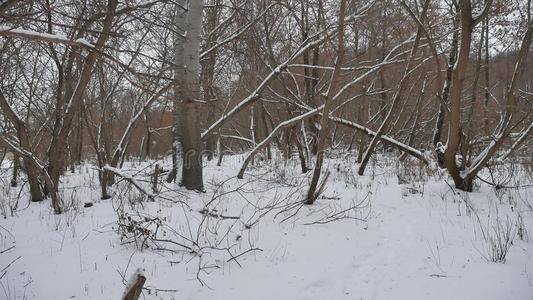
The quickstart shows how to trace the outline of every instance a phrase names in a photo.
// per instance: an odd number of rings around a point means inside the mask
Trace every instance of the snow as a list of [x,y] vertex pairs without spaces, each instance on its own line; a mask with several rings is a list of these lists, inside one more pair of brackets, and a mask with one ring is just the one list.
[[66,44],[70,44],[92,48],[95,46],[86,40],[81,38],[76,40],[72,40],[65,36],[61,34],[53,34],[40,32],[36,31],[17,28],[13,28],[6,26],[0,26],[0,35],[10,35],[19,36],[42,41],[49,42],[54,42]]
[[12,28],[7,26],[0,26],[0,31],[4,31],[9,32],[16,34],[26,35],[31,36],[36,36],[41,37],[46,39],[67,40],[69,40],[64,35],[43,33],[35,31],[16,28]]
[[94,45],[85,39],[81,38],[80,38],[75,41],[76,42],[90,48],[94,48]]
[[[220,137],[232,139],[234,139],[246,142],[251,144],[255,144],[256,143],[252,140],[244,137],[233,135],[225,135],[221,134]],[[253,131],[252,132],[253,134]]]
[[533,130],[533,121],[527,128],[520,133],[519,133],[518,137],[511,147],[498,157],[497,160],[498,162],[502,162],[514,151],[523,143],[528,136]]
[[[463,299],[530,299],[533,294],[533,248],[528,234],[522,241],[516,235],[505,264],[488,262],[488,245],[484,236],[492,234],[499,221],[508,219],[515,223],[519,214],[528,233],[533,229],[532,188],[495,190],[484,184],[470,194],[452,190],[438,170],[419,170],[411,165],[397,165],[396,160],[381,156],[369,164],[368,175],[357,176],[354,156],[330,153],[325,165],[331,173],[324,195],[313,206],[299,206],[297,200],[305,196],[309,176],[300,174],[298,159],[286,163],[275,153],[276,160],[256,163],[242,180],[234,178],[242,162],[243,156],[226,156],[220,168],[210,161],[205,168],[206,193],[187,192],[163,181],[162,192],[154,202],[137,203],[139,192],[124,180],[113,187],[114,199],[99,200],[98,171],[91,165],[84,165],[64,177],[62,197],[70,207],[63,215],[54,215],[48,202],[26,203],[28,188],[24,187],[17,209],[10,214],[19,190],[9,187],[10,172],[0,168],[0,213],[4,214],[0,220],[0,251],[15,247],[0,254],[0,299],[120,299],[129,278],[142,268],[147,279],[142,299]],[[134,220],[159,217],[161,221],[159,240],[168,239],[191,246],[194,253],[183,247],[166,243],[159,244],[173,251],[141,250],[117,233],[117,212],[120,208]],[[149,176],[156,162],[168,170],[171,162],[166,160],[139,164],[127,163],[124,168],[116,171],[150,190]],[[345,217],[340,220],[320,225],[304,225],[336,215]],[[199,213],[204,207],[215,213],[214,217]],[[526,173],[515,180],[531,181]],[[94,202],[93,207],[83,208],[84,202]],[[239,216],[238,220],[221,216]],[[194,246],[188,239],[199,242]]]

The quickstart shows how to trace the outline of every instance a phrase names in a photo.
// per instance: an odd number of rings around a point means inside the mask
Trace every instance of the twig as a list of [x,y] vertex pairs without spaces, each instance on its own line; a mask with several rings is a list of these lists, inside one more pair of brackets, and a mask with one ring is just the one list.
[[4,250],[0,251],[0,254],[2,254],[16,247],[15,246],[15,245],[12,246]]
[[11,262],[5,267],[1,270],[0,271],[1,272],[3,272],[8,268],[15,262],[23,256],[19,256]]
[[236,260],[236,259],[252,251],[260,251],[262,252],[263,250],[259,248],[251,248],[236,256],[232,256],[232,258],[228,259],[227,262],[229,262],[233,260],[237,261]]
[[212,211],[210,211],[206,209],[203,209],[199,211],[201,214],[216,218],[221,219],[232,219],[237,220],[241,218],[237,216],[227,216],[220,214],[218,214]]

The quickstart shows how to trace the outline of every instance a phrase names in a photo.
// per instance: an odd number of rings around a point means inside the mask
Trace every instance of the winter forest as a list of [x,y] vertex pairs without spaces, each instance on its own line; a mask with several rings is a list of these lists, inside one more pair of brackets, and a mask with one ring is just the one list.
[[362,299],[456,299],[533,300],[533,55],[529,53],[533,39],[532,0],[0,0],[0,299]]

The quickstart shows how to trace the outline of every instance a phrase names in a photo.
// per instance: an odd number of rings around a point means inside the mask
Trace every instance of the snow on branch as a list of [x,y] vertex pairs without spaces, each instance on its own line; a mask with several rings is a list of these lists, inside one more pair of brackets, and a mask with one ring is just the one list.
[[7,137],[0,135],[0,141],[3,141],[3,144],[9,148],[12,152],[22,157],[37,170],[43,179],[51,195],[52,201],[52,206],[56,214],[60,214],[62,211],[62,206],[63,204],[61,198],[55,185],[47,171],[46,164],[29,151],[24,149],[16,144]]
[[169,89],[173,86],[174,82],[170,82],[158,91],[144,103],[141,109],[135,114],[131,118],[112,157],[112,165],[116,166],[121,157],[125,154],[126,145],[131,137],[132,134],[136,126],[138,121],[141,117],[150,107],[153,103],[155,101],[160,97]]
[[237,176],[241,180],[248,165],[251,161],[257,152],[264,148],[277,133],[282,129],[304,120],[319,113],[324,109],[324,105],[319,106],[321,107],[316,108],[296,117],[290,119],[282,122],[275,128],[271,132],[268,136],[257,145],[247,156]]
[[313,42],[309,43],[302,47],[296,52],[287,60],[276,67],[271,72],[259,85],[252,93],[239,103],[232,109],[228,112],[224,114],[207,129],[201,134],[201,138],[204,139],[212,132],[216,130],[233,117],[238,113],[258,100],[260,96],[264,89],[266,89],[273,80],[282,73],[294,59],[298,57],[313,47],[317,46],[326,40],[326,35],[321,38]]
[[43,173],[49,174],[46,171],[45,163],[43,162],[32,153],[15,144],[16,143],[6,136],[0,135],[0,140],[4,142],[2,143],[7,147],[13,152],[20,156],[28,159]]
[[[385,135],[380,135],[380,140],[405,152],[415,157],[426,164],[430,164],[427,159],[423,152],[405,144]],[[376,132],[373,131],[368,128],[354,122],[349,121],[338,117],[334,117],[330,115],[329,119],[337,123],[354,129],[364,133],[369,136],[374,137],[376,136]]]
[[[506,108],[502,120],[496,129],[495,132],[494,138],[488,146],[484,149],[473,159],[470,167],[461,172],[461,177],[464,179],[475,176],[495,154],[499,149],[503,143],[504,140],[511,134],[512,128],[511,124],[515,114],[514,114],[516,102],[516,93],[518,86],[518,78],[522,75],[524,68],[524,64],[527,58],[531,44],[533,40],[533,22],[530,22],[527,30],[523,37],[518,56],[514,67],[514,71],[512,75],[512,79],[506,92],[505,99],[505,106]],[[509,152],[510,154],[513,150],[514,143]],[[521,142],[520,142],[515,146],[519,146]],[[529,128],[526,132],[530,130]]]
[[[270,84],[276,78],[287,69],[292,62],[309,50],[317,47],[337,34],[338,28],[336,27],[323,30],[310,37],[285,61],[280,64],[275,68],[271,72],[259,85],[252,93],[239,103],[231,110],[223,115],[201,134],[201,138],[205,139],[209,134],[218,129],[238,113],[255,102],[260,99],[262,93]],[[373,1],[363,7],[360,12],[347,18],[351,21],[363,15],[373,4]]]
[[519,148],[521,144],[525,141],[528,136],[533,130],[533,122],[532,122],[527,129],[526,129],[522,132],[518,138],[512,145],[509,149],[504,152],[501,156],[496,159],[501,162],[508,158],[508,156],[518,148]]
[[11,28],[7,26],[0,26],[0,36],[24,38],[40,42],[52,43],[56,43],[75,46],[79,46],[87,48],[94,48],[95,46],[86,40],[81,38],[74,40],[70,39],[63,35],[57,34],[52,34],[39,32],[35,31],[16,28]]
[[244,137],[232,135],[223,135],[223,134],[219,137],[233,139],[243,141],[251,144],[255,144],[256,143],[252,140]]
[[[256,153],[268,144],[278,131],[297,122],[305,119],[309,117],[320,113],[324,107],[323,105],[314,109],[304,106],[302,107],[310,111],[301,115],[285,121],[281,123],[260,143],[248,154],[238,174],[237,178],[243,178],[244,173],[249,163]],[[373,66],[369,67],[367,71],[346,84],[333,96],[332,101],[335,101],[346,91],[353,85],[359,82],[385,65],[396,63],[398,62],[396,59],[398,55],[393,56],[393,54],[399,47],[399,45],[390,51],[383,61],[378,63]],[[428,162],[423,153],[411,147],[386,136],[382,137],[380,135],[379,139],[391,144],[428,164]],[[348,126],[363,132],[370,136],[375,137],[376,133],[358,124],[338,118],[334,118],[330,114],[329,118],[346,126]],[[227,119],[235,109],[240,105],[244,106],[250,103],[246,101],[256,101],[251,99],[249,100],[246,99],[226,115]],[[226,118],[221,118],[206,131],[202,134],[202,138],[219,122],[223,122]],[[290,63],[291,59],[285,62],[284,67],[288,67]],[[410,38],[402,44],[406,43],[412,39]],[[279,69],[283,65],[279,65],[277,69]],[[294,56],[298,55],[298,51]]]

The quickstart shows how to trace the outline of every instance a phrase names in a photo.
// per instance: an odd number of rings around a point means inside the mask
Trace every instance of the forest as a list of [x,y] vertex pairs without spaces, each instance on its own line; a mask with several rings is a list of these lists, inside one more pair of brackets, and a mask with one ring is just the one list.
[[533,292],[533,57],[529,54],[533,38],[532,0],[0,0],[0,299],[457,299],[532,300]]

